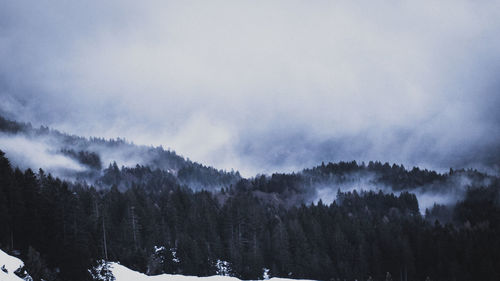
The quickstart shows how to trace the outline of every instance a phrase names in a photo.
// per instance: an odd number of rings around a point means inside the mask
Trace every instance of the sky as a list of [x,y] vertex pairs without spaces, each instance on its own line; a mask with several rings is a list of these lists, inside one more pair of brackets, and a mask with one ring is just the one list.
[[473,167],[499,171],[500,133],[500,1],[469,1],[459,0],[427,1],[204,1],[0,1],[0,113],[9,118],[38,125],[46,125],[73,134],[88,136],[123,137],[138,144],[161,145],[195,161],[225,169],[238,169],[246,176],[277,171],[292,171],[330,161],[375,160],[422,166],[443,171],[449,168]]

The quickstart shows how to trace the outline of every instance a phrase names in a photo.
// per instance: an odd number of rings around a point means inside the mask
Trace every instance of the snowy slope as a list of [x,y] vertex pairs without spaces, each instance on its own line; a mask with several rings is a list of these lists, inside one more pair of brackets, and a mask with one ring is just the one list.
[[[110,262],[110,269],[116,281],[239,281],[241,280],[234,277],[224,276],[215,276],[203,277],[189,276],[165,274],[153,276],[149,276],[132,270],[124,266],[114,262]],[[13,273],[17,270],[25,265],[19,258],[11,256],[0,250],[0,281],[25,281]],[[271,281],[290,281],[293,279],[277,278],[270,278]]]
[[229,281],[239,281],[239,279],[232,277],[222,276],[218,276],[204,277],[202,278],[190,276],[176,275],[165,274],[153,276],[148,276],[144,274],[134,271],[122,265],[115,263],[111,263],[111,270],[113,274],[117,281],[161,281],[165,280],[192,281],[199,281],[203,280],[210,281],[220,280]]
[[[215,276],[203,277],[189,276],[177,275],[165,274],[153,276],[148,276],[144,274],[134,271],[128,268],[117,263],[111,263],[110,268],[116,280],[114,281],[239,281],[241,280],[234,277],[224,276]],[[277,278],[272,278],[268,280],[275,281],[290,281],[293,279]]]
[[23,279],[22,279],[13,273],[19,268],[24,266],[24,263],[19,259],[15,257],[11,256],[0,250],[0,280],[3,281],[23,281]]

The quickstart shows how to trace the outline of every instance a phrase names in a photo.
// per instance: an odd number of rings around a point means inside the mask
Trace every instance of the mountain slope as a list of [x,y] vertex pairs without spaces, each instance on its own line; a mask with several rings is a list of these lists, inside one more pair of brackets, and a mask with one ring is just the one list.
[[29,168],[36,169],[41,168],[57,176],[72,180],[83,180],[98,185],[103,183],[108,184],[102,187],[108,187],[113,184],[119,185],[119,182],[110,180],[106,172],[121,167],[133,168],[138,166],[147,166],[151,171],[158,170],[172,175],[178,184],[189,186],[192,190],[207,189],[218,189],[229,186],[238,181],[241,177],[238,172],[227,172],[203,165],[183,158],[170,150],[166,150],[161,147],[156,147],[137,145],[118,138],[107,140],[100,138],[86,138],[62,133],[56,130],[52,130],[47,127],[34,128],[28,123],[22,123],[8,120],[0,116],[0,147],[14,163],[25,169]]
[[[194,163],[161,148],[138,146],[119,140],[88,139],[64,134],[44,128],[32,129],[29,125],[5,121],[0,148],[7,148],[8,155],[0,151],[0,246],[9,251],[18,251],[35,279],[58,280],[89,280],[89,271],[100,259],[118,261],[126,267],[149,275],[180,274],[188,276],[210,276],[218,273],[219,260],[229,263],[232,276],[244,279],[262,278],[264,267],[272,277],[306,278],[324,280],[333,278],[366,280],[370,276],[381,281],[388,273],[406,272],[411,280],[425,280],[427,276],[440,280],[499,280],[498,261],[500,218],[500,181],[497,177],[470,170],[454,170],[444,173],[377,162],[362,163],[352,162],[328,163],[294,173],[279,173],[242,178],[236,173],[228,173]],[[49,163],[48,172],[36,169]],[[37,171],[16,168],[25,164]]]

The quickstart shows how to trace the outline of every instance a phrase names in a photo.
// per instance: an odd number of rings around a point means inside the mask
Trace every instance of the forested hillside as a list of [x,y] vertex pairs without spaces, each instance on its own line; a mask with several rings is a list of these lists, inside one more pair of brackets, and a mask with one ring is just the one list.
[[[116,184],[120,190],[129,187],[132,181],[146,181],[151,173],[160,173],[182,185],[188,185],[192,190],[211,189],[219,189],[235,183],[241,178],[240,173],[233,171],[228,172],[194,162],[177,155],[175,151],[167,150],[162,147],[157,147],[136,145],[123,139],[86,138],[67,134],[43,126],[36,128],[29,123],[23,123],[9,120],[0,116],[0,147],[7,144],[1,140],[14,140],[10,147],[14,156],[23,159],[37,158],[30,155],[26,146],[34,147],[38,156],[37,162],[21,161],[24,168],[38,169],[45,165],[49,171],[61,178],[91,183],[98,188],[109,188],[112,184]],[[117,176],[117,169],[133,168],[122,172],[123,179]],[[51,165],[43,162],[52,162],[54,157],[62,160]]]
[[[218,191],[195,191],[177,181],[168,173],[144,167],[126,168],[109,167],[101,179],[112,187],[98,189],[81,181],[71,182],[61,180],[42,171],[14,169],[2,151],[0,158],[0,247],[5,250],[19,252],[31,274],[36,280],[90,280],[88,270],[100,259],[116,261],[147,274],[174,273],[204,276],[217,274],[217,261],[228,261],[231,275],[245,279],[260,279],[267,267],[271,276],[325,280],[368,280],[385,280],[388,271],[394,280],[424,280],[428,277],[432,280],[498,280],[500,276],[500,196],[498,179],[490,177],[487,185],[467,188],[463,199],[451,206],[437,206],[424,216],[419,211],[419,204],[416,195],[405,191],[398,195],[381,192],[337,191],[334,203],[302,204],[288,199],[304,193],[303,177],[307,173],[309,184],[315,183],[314,175],[340,169],[378,169],[378,164],[362,168],[356,164],[327,164],[298,174],[281,174],[245,179]],[[403,172],[406,180],[414,178],[426,183],[444,180],[445,176],[430,171]],[[436,213],[448,213],[448,223],[436,219]],[[380,179],[398,182],[399,176]],[[122,181],[127,183],[124,189],[117,188]],[[388,171],[401,170],[396,165]]]
[[198,1],[0,1],[0,281],[211,281],[271,280],[282,281],[500,281],[500,1],[447,0],[391,1],[236,1],[232,0]]

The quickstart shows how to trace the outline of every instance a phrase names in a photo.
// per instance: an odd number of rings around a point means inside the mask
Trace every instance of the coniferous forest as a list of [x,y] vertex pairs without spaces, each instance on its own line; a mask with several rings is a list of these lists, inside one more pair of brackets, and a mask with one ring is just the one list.
[[[169,173],[143,166],[117,168],[116,162],[105,169],[99,182],[106,182],[108,188],[98,188],[83,181],[65,181],[43,171],[22,170],[14,167],[2,152],[0,156],[0,248],[17,254],[25,261],[26,267],[35,280],[92,280],[89,271],[100,259],[118,261],[126,266],[151,275],[166,273],[205,276],[217,274],[216,261],[229,261],[230,274],[245,279],[261,279],[266,268],[271,276],[325,280],[436,280],[500,280],[500,187],[498,179],[489,180],[486,185],[468,188],[463,199],[452,206],[436,205],[422,215],[416,195],[406,190],[398,194],[379,191],[336,191],[336,200],[329,204],[300,200],[315,181],[352,171],[381,170],[380,180],[398,187],[420,185],[424,182],[440,183],[458,171],[442,174],[416,168],[409,171],[400,166],[375,162],[368,165],[352,163],[325,164],[296,174],[276,174],[240,180],[218,190],[194,190]],[[130,181],[126,188],[117,188],[126,178]],[[480,172],[467,171],[477,177],[485,177]],[[84,158],[94,159],[85,153]]]
[[324,281],[500,281],[500,1],[451,0],[387,1],[236,1],[232,0],[156,1],[90,0],[0,1],[0,281]]

